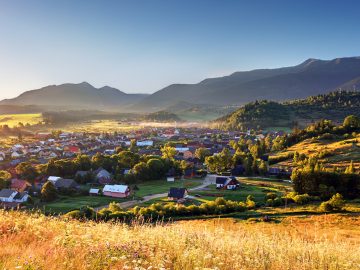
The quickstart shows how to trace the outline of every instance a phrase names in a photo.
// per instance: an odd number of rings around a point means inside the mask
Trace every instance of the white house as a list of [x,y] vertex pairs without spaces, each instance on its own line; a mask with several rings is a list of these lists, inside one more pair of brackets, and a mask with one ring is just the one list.
[[53,176],[49,176],[47,180],[47,181],[52,182],[55,186],[55,184],[58,180],[63,179],[61,177]]
[[95,188],[91,188],[89,191],[89,195],[100,195],[100,189]]
[[175,147],[175,150],[179,152],[185,152],[189,150],[189,147]]
[[144,140],[142,141],[138,141],[136,142],[136,146],[142,147],[149,146],[153,146],[154,142],[151,140]]
[[16,159],[22,156],[22,154],[21,154],[16,151],[15,151],[11,154],[11,158],[14,159]]
[[130,190],[128,186],[126,185],[105,185],[103,189],[103,195],[106,196],[112,197],[123,198],[128,197],[130,194]]
[[0,201],[3,202],[10,202],[8,203],[17,202],[19,203],[26,202],[29,196],[28,194],[23,192],[21,193],[15,190],[8,189],[4,189],[0,191]]
[[174,182],[175,180],[175,178],[173,177],[167,177],[167,182]]

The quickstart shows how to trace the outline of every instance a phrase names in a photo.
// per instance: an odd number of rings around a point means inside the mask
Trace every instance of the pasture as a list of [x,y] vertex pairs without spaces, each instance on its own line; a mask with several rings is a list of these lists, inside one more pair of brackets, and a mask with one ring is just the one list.
[[12,128],[13,127],[19,126],[19,123],[22,123],[24,125],[33,125],[38,124],[38,123],[43,121],[42,114],[1,114],[0,117],[0,125],[7,125]]

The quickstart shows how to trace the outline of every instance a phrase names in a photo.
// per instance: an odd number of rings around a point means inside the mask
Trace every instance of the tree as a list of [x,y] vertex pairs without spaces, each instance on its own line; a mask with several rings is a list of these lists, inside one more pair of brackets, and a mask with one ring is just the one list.
[[0,190],[6,188],[8,188],[10,183],[11,175],[9,172],[5,171],[0,171]]
[[210,150],[206,148],[202,147],[198,148],[197,148],[195,152],[195,157],[199,159],[202,162],[204,162],[206,157],[210,156],[211,154]]
[[167,171],[165,166],[163,162],[161,160],[154,158],[147,160],[147,164],[146,162],[149,171],[150,177],[151,175],[152,180],[159,179],[165,176],[166,171]]
[[261,160],[260,164],[258,170],[259,168],[259,173],[262,175],[266,175],[268,170],[268,169],[267,165],[265,161]]
[[149,170],[146,163],[142,162],[136,164],[131,171],[133,175],[134,175],[137,180],[140,180],[145,181],[150,179]]
[[354,115],[349,115],[351,116],[348,116],[344,119],[343,126],[348,129],[359,129],[360,127],[360,118]]
[[23,162],[16,166],[15,170],[17,174],[21,176],[21,178],[23,178],[32,182],[35,180],[38,175],[38,174],[37,170],[29,163],[27,162]]
[[347,174],[351,174],[355,173],[354,164],[353,166],[353,161],[351,161],[350,165],[346,168],[345,173]]
[[42,200],[46,202],[50,202],[56,199],[57,197],[57,191],[55,187],[52,182],[48,181],[43,186],[41,190],[41,196]]
[[176,154],[176,149],[173,147],[166,145],[165,146],[161,148],[162,156],[163,158],[167,159],[172,160]]
[[78,155],[74,160],[74,162],[78,168],[79,170],[86,171],[90,170],[92,166],[91,160],[89,156],[87,155]]

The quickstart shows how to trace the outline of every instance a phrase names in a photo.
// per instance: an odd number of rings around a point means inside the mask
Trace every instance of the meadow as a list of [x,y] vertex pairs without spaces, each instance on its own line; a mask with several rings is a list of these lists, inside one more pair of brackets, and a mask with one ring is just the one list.
[[43,121],[42,115],[40,114],[1,114],[0,117],[0,125],[7,125],[12,128],[13,127],[18,126],[19,123],[23,123],[25,125],[30,124],[28,125],[33,125],[38,124],[38,123]]
[[164,224],[143,224],[136,222],[132,224],[84,222],[44,216],[40,214],[28,214],[20,212],[2,212],[0,214],[0,269],[75,269],[79,270],[88,269],[172,269],[176,270],[213,269],[225,270],[246,269],[302,269],[307,270],[326,269],[331,270],[358,269],[360,265],[360,216],[344,216],[337,214],[319,216],[289,217],[277,223],[271,223],[222,219],[186,221]]

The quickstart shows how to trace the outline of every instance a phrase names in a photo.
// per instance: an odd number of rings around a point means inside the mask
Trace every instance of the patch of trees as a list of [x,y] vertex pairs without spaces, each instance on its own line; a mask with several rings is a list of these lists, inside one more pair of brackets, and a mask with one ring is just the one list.
[[360,175],[352,173],[345,173],[331,172],[319,170],[311,170],[297,169],[292,172],[291,178],[293,182],[295,191],[301,194],[305,194],[306,193],[310,195],[319,196],[323,199],[327,199],[334,195],[334,194],[339,193],[346,198],[354,199],[360,196]]
[[245,174],[250,175],[256,174],[265,175],[268,170],[267,165],[265,159],[265,153],[269,152],[274,145],[270,137],[263,139],[255,141],[250,140],[246,140],[242,137],[238,142],[234,141],[229,142],[230,147],[235,151],[233,155],[228,148],[225,148],[219,153],[205,158],[205,163],[209,171],[215,173],[220,173],[224,172],[229,171],[238,167],[242,167]]

